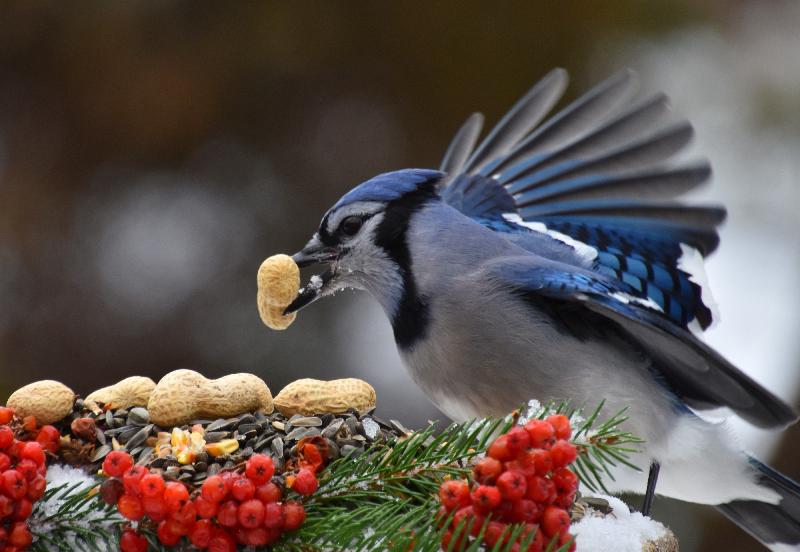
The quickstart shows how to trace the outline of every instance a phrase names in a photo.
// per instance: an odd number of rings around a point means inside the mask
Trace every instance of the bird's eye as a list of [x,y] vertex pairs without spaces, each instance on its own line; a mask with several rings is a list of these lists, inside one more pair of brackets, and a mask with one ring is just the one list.
[[349,216],[342,221],[340,225],[340,229],[342,233],[346,236],[354,236],[361,228],[363,224],[363,219],[358,216]]

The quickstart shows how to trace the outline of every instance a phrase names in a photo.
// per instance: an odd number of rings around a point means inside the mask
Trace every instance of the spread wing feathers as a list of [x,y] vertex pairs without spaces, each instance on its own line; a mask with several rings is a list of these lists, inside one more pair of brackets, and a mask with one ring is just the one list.
[[506,153],[508,149],[516,144],[538,124],[560,98],[566,86],[568,78],[565,70],[558,68],[553,70],[531,88],[527,94],[515,104],[509,112],[501,119],[468,160],[464,170],[471,173],[482,167],[484,163]]
[[489,276],[535,304],[541,309],[544,303],[556,322],[566,329],[589,325],[595,330],[613,332],[647,354],[653,361],[653,367],[672,391],[688,405],[697,409],[728,407],[745,419],[760,427],[784,426],[797,420],[797,415],[789,406],[737,368],[689,332],[673,323],[670,319],[641,300],[631,298],[625,285],[587,273],[542,266],[524,258],[506,258],[486,267]]
[[452,170],[442,190],[443,199],[457,209],[497,231],[507,231],[509,225],[497,223],[512,214],[520,216],[516,221],[527,231],[559,232],[598,251],[592,269],[631,285],[635,294],[653,299],[673,321],[685,327],[695,320],[704,330],[713,320],[711,299],[703,289],[702,261],[694,264],[692,274],[684,262],[687,254],[697,251],[701,258],[716,250],[719,240],[716,228],[725,218],[725,209],[714,206],[688,206],[675,199],[707,181],[712,171],[705,160],[677,167],[669,161],[691,141],[694,132],[688,121],[671,121],[668,98],[661,93],[636,103],[630,103],[637,82],[632,72],[626,71],[612,76],[540,124],[547,110],[557,101],[567,80],[564,71],[557,70],[544,77],[496,126],[463,164],[479,132],[476,123],[468,121],[451,144],[443,166],[459,167],[460,173]]
[[482,114],[478,113],[473,113],[465,122],[459,130],[451,142],[440,166],[440,171],[450,175],[457,175],[461,172],[463,167],[476,144],[482,129],[484,119]]

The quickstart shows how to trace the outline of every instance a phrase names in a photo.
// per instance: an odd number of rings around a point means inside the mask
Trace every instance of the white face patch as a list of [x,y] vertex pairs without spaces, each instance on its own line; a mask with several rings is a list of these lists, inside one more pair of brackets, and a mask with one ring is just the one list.
[[552,230],[548,230],[547,226],[540,222],[530,222],[524,221],[517,213],[507,213],[502,215],[506,221],[519,225],[534,231],[546,234],[552,238],[572,248],[587,266],[591,266],[599,254],[596,249],[565,234]]
[[[710,287],[704,265],[704,260],[701,253],[696,249],[684,243],[679,243],[682,254],[677,263],[677,268],[688,274],[690,281],[700,286],[701,292],[701,302],[711,311],[712,319],[711,328],[718,322],[720,317],[717,303],[714,299]],[[699,324],[695,327],[699,328]]]
[[329,234],[333,234],[344,219],[350,216],[367,215],[373,215],[381,211],[385,208],[385,204],[380,202],[371,202],[364,201],[352,203],[328,213],[328,219],[325,228]]
[[[342,247],[344,252],[335,265],[335,276],[331,284],[323,293],[329,295],[337,291],[349,288],[366,290],[381,303],[388,316],[393,316],[403,292],[403,277],[397,264],[389,257],[384,249],[375,243],[377,230],[384,218],[383,213],[378,213],[367,220],[357,234],[343,243]],[[359,213],[364,214],[363,209]]]

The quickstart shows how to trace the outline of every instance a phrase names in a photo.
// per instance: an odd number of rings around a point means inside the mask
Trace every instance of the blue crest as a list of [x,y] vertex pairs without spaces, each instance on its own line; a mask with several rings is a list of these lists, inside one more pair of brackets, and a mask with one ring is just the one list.
[[406,169],[380,174],[361,184],[345,194],[334,206],[332,210],[336,209],[348,204],[361,201],[368,201],[387,202],[395,200],[427,183],[440,179],[445,174],[436,170],[422,169]]

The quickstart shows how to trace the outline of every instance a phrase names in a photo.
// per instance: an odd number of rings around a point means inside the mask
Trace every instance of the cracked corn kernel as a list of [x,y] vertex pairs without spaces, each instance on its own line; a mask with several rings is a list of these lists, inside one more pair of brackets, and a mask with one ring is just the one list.
[[272,306],[285,308],[296,298],[300,284],[300,278],[299,267],[289,255],[279,254],[267,258],[261,265],[258,272],[257,279],[259,293],[263,295],[267,304]]

